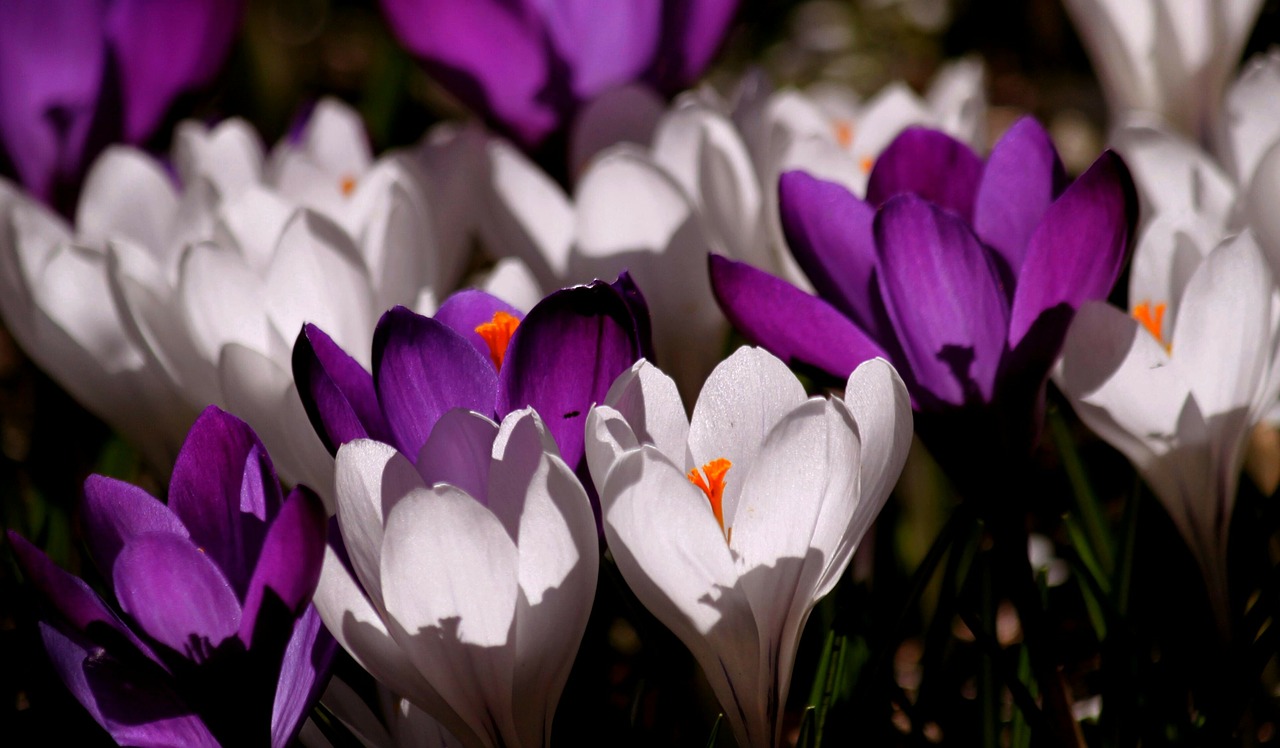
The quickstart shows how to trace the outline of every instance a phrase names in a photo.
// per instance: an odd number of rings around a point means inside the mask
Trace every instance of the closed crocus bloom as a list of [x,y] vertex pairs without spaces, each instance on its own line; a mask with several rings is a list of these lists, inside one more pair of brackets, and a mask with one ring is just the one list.
[[[1027,454],[1038,436],[1046,381],[1073,312],[1084,300],[1106,297],[1125,259],[1135,210],[1131,181],[1121,160],[1108,151],[1070,185],[1047,135],[1033,119],[1023,119],[1008,130],[985,163],[963,144],[935,130],[908,129],[890,146],[873,168],[864,201],[840,186],[794,171],[783,176],[780,185],[782,221],[791,250],[821,296],[815,297],[749,265],[712,255],[711,278],[718,300],[732,322],[749,338],[783,358],[832,378],[845,378],[861,361],[884,356],[901,372],[921,420],[922,434],[968,494],[984,492],[966,479],[992,476],[983,466]],[[989,436],[978,449],[972,434],[980,432]]]
[[9,534],[20,568],[48,605],[39,629],[56,672],[82,705],[121,745],[288,745],[298,732],[324,684],[335,645],[310,603],[321,570],[327,522],[321,501],[303,486],[284,497],[268,454],[247,424],[210,406],[193,425],[173,472],[167,506],[134,485],[95,475],[86,480],[83,516],[89,550],[119,605],[111,608],[87,584],[57,567],[46,556],[11,530]]
[[1156,297],[1138,302],[1130,314],[1097,301],[1082,305],[1068,334],[1054,379],[1084,423],[1130,459],[1165,507],[1201,565],[1220,622],[1227,622],[1226,543],[1248,433],[1274,403],[1280,388],[1280,367],[1276,367],[1278,291],[1274,280],[1251,234],[1246,231],[1213,249],[1184,282],[1176,299]]
[[1221,95],[1240,58],[1245,43],[1262,6],[1262,0],[1067,0],[1066,6],[1088,50],[1116,125],[1145,121],[1160,122],[1193,139],[1206,140],[1216,125]]
[[12,163],[22,184],[42,200],[68,208],[85,167],[108,142],[140,143],[151,135],[178,94],[210,82],[225,58],[239,22],[242,3],[237,0],[178,0],[159,4],[142,0],[68,0],[49,4],[40,0],[15,0],[0,7],[0,148]]
[[528,148],[534,148],[563,127],[581,104],[612,88],[640,80],[666,93],[680,89],[694,80],[709,63],[726,32],[738,5],[737,0],[622,0],[606,4],[578,0],[520,1],[481,0],[459,3],[448,0],[382,0],[383,9],[401,43],[425,62],[432,75],[476,112]]
[[453,736],[468,746],[548,746],[554,713],[584,631],[594,595],[598,566],[598,539],[587,494],[559,453],[541,419],[530,409],[513,411],[499,424],[478,413],[456,408],[441,416],[412,462],[395,446],[361,438],[345,444],[337,454],[337,516],[346,558],[330,549],[316,603],[327,626],[358,662],[386,685],[440,722]]
[[347,352],[320,326],[307,324],[298,336],[293,351],[293,376],[314,429],[331,453],[353,438],[371,437],[392,445],[414,461],[440,418],[451,409],[463,408],[497,418],[530,406],[542,416],[565,461],[585,477],[582,429],[590,406],[602,399],[615,377],[648,352],[648,318],[644,300],[625,274],[614,285],[600,281],[556,292],[534,306],[527,315],[484,291],[467,290],[448,298],[432,319],[397,306],[381,318],[374,333],[370,368]]
[[606,538],[620,572],[642,603],[684,642],[701,666],[741,747],[777,746],[798,640],[813,606],[838,583],[857,545],[885,502],[903,466],[912,435],[910,400],[894,369],[881,359],[864,363],[849,377],[843,399],[806,398],[802,385],[781,361],[761,349],[741,348],[723,362],[708,379],[689,420],[672,380],[647,362],[640,362],[616,381],[603,405],[594,407],[587,423],[587,455],[603,506]]

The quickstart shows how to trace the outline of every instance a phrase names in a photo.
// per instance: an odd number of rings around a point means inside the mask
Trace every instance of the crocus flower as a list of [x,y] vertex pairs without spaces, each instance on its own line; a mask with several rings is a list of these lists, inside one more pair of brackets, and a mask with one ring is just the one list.
[[849,377],[843,399],[806,398],[804,388],[781,361],[761,349],[741,348],[714,370],[688,419],[673,381],[646,361],[638,363],[616,381],[603,405],[594,407],[587,423],[587,455],[604,509],[605,535],[620,572],[642,603],[686,644],[702,668],[741,747],[759,748],[777,745],[799,638],[813,606],[838,583],[856,547],[885,502],[903,466],[912,435],[909,397],[893,368],[881,359],[864,363]]
[[212,406],[193,425],[174,468],[167,505],[130,484],[94,475],[85,482],[84,526],[92,557],[114,594],[119,608],[112,608],[85,583],[54,565],[45,555],[11,530],[9,537],[23,573],[49,606],[39,629],[55,669],[70,691],[113,738],[123,745],[287,745],[297,733],[323,687],[335,645],[309,603],[319,578],[325,545],[326,519],[321,501],[303,486],[284,497],[269,457],[249,426]]
[[432,212],[427,201],[435,179],[467,177],[469,158],[435,158],[442,150],[478,148],[481,142],[461,133],[454,143],[425,143],[416,154],[389,154],[373,162],[355,113],[336,102],[322,101],[299,132],[276,149],[268,163],[256,133],[242,121],[230,120],[212,128],[186,122],[176,131],[173,157],[178,184],[160,162],[136,150],[116,145],[102,154],[86,180],[74,228],[15,191],[0,184],[0,284],[0,311],[22,347],[82,402],[140,446],[160,470],[167,469],[183,433],[200,408],[214,401],[253,422],[287,480],[314,485],[327,496],[332,462],[317,440],[300,441],[310,434],[305,414],[291,389],[290,344],[304,321],[320,323],[352,351],[367,352],[376,316],[393,304],[421,304],[429,311],[460,282],[461,260],[434,243],[434,228],[454,219]]
[[556,450],[555,442],[533,409],[513,410],[498,424],[482,414],[456,408],[441,416],[412,462],[396,446],[361,438],[343,445],[337,454],[337,518],[347,557],[330,548],[315,603],[328,627],[352,656],[379,680],[439,721],[467,746],[548,746],[554,713],[588,620],[597,579],[598,539],[586,491]]
[[1134,211],[1131,185],[1123,162],[1109,151],[1070,186],[1047,134],[1033,119],[1023,119],[999,141],[986,164],[961,142],[933,130],[906,130],[876,163],[863,201],[840,186],[794,171],[781,177],[782,221],[791,249],[821,297],[812,296],[754,267],[712,255],[711,276],[717,297],[729,318],[745,335],[788,361],[832,378],[844,378],[861,362],[880,355],[895,363],[910,391],[926,440],[948,441],[938,455],[963,484],[962,470],[981,478],[989,461],[1027,453],[1037,437],[1046,381],[1073,311],[1086,299],[1104,297],[1111,289],[1126,255]]
[[306,324],[294,344],[293,376],[314,428],[331,454],[351,439],[369,437],[393,445],[413,462],[443,414],[457,407],[500,419],[519,409],[531,406],[541,415],[565,462],[585,475],[582,429],[590,406],[602,398],[616,376],[649,351],[647,309],[636,288],[625,274],[614,285],[599,281],[553,293],[525,314],[489,294],[476,290],[463,291],[447,299],[433,319],[396,306],[381,317],[373,337],[371,369],[353,357],[318,325]]
[[1194,140],[1207,140],[1216,124],[1222,92],[1241,55],[1245,43],[1262,6],[1262,0],[1067,0],[1065,4],[1090,55],[1113,117],[1113,125],[1159,122]]
[[383,9],[401,43],[425,62],[431,75],[476,112],[526,147],[535,148],[564,125],[581,105],[609,89],[640,80],[666,93],[682,89],[700,75],[717,49],[737,8],[738,0],[622,0],[606,4],[553,0],[549,2],[486,0],[382,0]]
[[[1100,302],[1082,305],[1070,329],[1054,379],[1084,423],[1130,459],[1164,506],[1200,563],[1220,621],[1227,621],[1226,548],[1231,516],[1248,434],[1280,395],[1280,366],[1276,366],[1280,335],[1276,320],[1280,305],[1280,290],[1250,232],[1244,232],[1220,244],[1181,281],[1170,272],[1178,294],[1136,300],[1129,314]],[[1174,264],[1172,247],[1166,250],[1170,265]],[[1140,243],[1138,254],[1150,248]]]
[[242,3],[237,0],[178,0],[159,4],[140,0],[71,0],[49,3],[38,0],[13,0],[0,6],[0,151],[9,158],[21,182],[40,199],[69,207],[85,166],[112,140],[139,144],[151,135],[177,95],[210,82],[226,56],[238,25]]

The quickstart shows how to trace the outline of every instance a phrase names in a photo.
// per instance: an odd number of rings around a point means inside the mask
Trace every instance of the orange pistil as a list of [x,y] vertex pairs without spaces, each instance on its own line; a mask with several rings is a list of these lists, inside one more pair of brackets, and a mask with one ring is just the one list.
[[1153,305],[1150,301],[1143,301],[1134,307],[1132,315],[1155,339],[1163,344],[1168,351],[1169,346],[1164,340],[1162,329],[1163,321],[1167,305],[1163,303],[1157,303]]
[[835,138],[837,142],[842,148],[846,149],[850,148],[853,141],[854,131],[853,123],[846,119],[837,119],[832,124]]
[[349,197],[355,190],[357,183],[356,178],[350,175],[344,175],[340,181],[340,188],[344,197]]
[[[690,470],[687,476],[689,480],[703,491],[709,501],[715,517],[721,528],[725,530],[722,501],[725,485],[725,477],[727,472],[732,465],[729,460],[722,458],[717,458],[703,465],[700,473],[697,468]],[[729,537],[730,529],[726,534],[726,542]]]
[[859,167],[864,174],[870,174],[874,166],[875,160],[871,157],[863,157],[859,163]]
[[489,349],[491,359],[496,369],[500,370],[503,363],[506,351],[511,339],[519,324],[519,319],[504,311],[499,310],[494,313],[491,321],[477,326],[474,331],[483,338]]

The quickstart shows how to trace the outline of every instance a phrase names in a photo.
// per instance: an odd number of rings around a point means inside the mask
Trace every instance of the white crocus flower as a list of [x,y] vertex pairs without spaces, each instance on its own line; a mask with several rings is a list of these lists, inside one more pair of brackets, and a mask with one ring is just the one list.
[[500,426],[480,414],[459,410],[448,412],[434,427],[415,464],[392,447],[372,440],[356,440],[341,447],[337,457],[337,518],[349,564],[330,548],[314,602],[327,627],[354,658],[386,686],[432,716],[467,746],[545,746],[549,742],[554,713],[584,631],[594,595],[598,566],[598,540],[589,499],[536,414],[527,408],[508,415]]
[[1159,122],[1194,140],[1206,141],[1216,129],[1220,100],[1262,6],[1262,0],[1066,0],[1066,6],[1091,57],[1116,126]]
[[689,421],[673,381],[647,362],[641,361],[614,383],[604,405],[595,407],[588,418],[586,440],[590,471],[601,496],[605,536],[622,575],[643,604],[687,645],[707,676],[741,747],[777,746],[798,641],[812,607],[838,583],[858,543],[882,507],[903,466],[912,435],[911,402],[897,373],[882,359],[864,363],[849,378],[844,399],[806,398],[804,389],[781,361],[761,349],[741,348],[717,367],[705,384]]
[[1175,308],[1157,297],[1130,315],[1100,302],[1087,303],[1075,314],[1054,379],[1086,425],[1128,457],[1161,501],[1199,561],[1221,622],[1226,620],[1226,538],[1248,435],[1280,394],[1280,367],[1276,366],[1279,302],[1276,284],[1251,234],[1246,231],[1213,249],[1188,278]]

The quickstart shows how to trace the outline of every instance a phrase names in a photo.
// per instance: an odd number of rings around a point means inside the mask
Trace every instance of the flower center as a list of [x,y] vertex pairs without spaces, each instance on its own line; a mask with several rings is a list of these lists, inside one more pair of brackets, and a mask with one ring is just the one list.
[[836,119],[832,124],[834,136],[837,142],[842,148],[846,149],[850,148],[853,141],[854,131],[853,123],[846,119]]
[[491,359],[496,369],[500,370],[510,341],[520,322],[516,317],[504,311],[499,310],[494,313],[491,321],[477,326],[474,331],[482,337],[488,346]]
[[701,467],[701,474],[697,468],[690,470],[687,476],[690,481],[704,492],[711,506],[714,515],[726,536],[726,543],[731,537],[731,528],[725,529],[722,504],[726,474],[732,465],[730,461],[724,458],[718,458],[708,462]]
[[340,189],[344,197],[349,197],[354,191],[357,185],[357,181],[355,177],[351,175],[344,175],[340,181]]
[[859,167],[864,174],[869,175],[873,168],[875,161],[872,157],[866,156],[861,159],[859,163]]
[[1132,315],[1156,340],[1163,344],[1167,352],[1171,345],[1165,342],[1162,330],[1164,317],[1167,307],[1167,303],[1159,303],[1153,304],[1148,300],[1142,302],[1135,306]]

